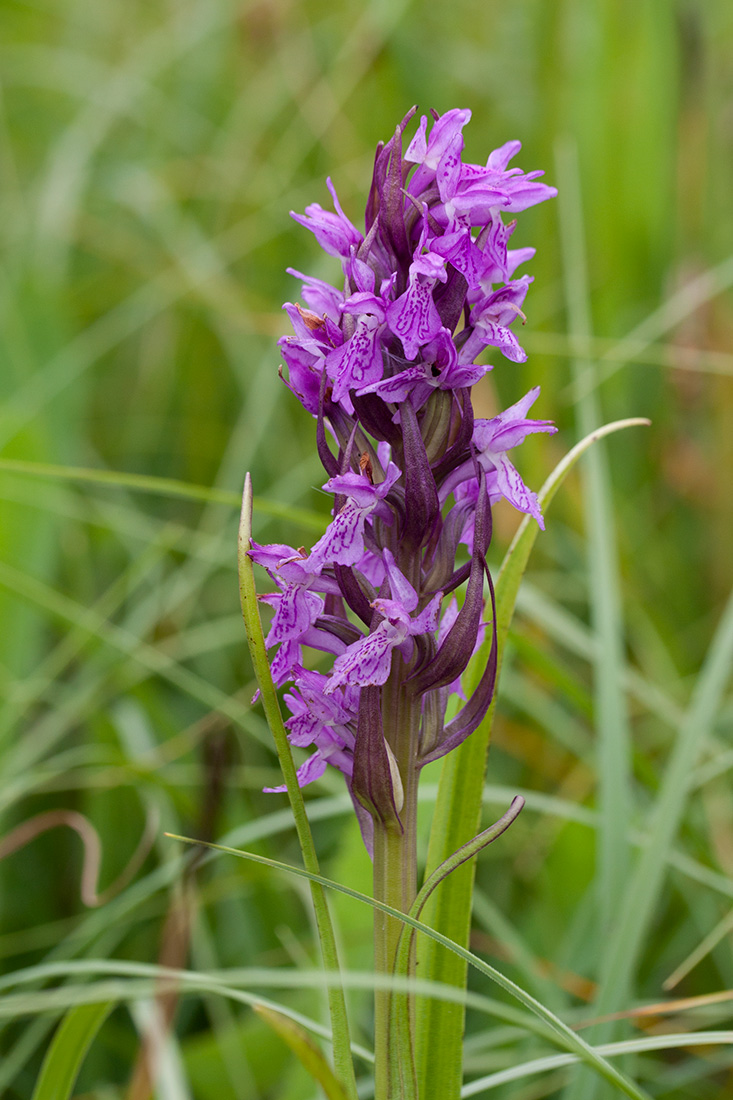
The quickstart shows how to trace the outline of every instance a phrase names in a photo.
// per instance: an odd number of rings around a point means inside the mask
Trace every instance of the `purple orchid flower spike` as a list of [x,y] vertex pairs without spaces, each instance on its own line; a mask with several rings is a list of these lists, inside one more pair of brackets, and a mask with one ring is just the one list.
[[[294,332],[280,341],[287,385],[316,421],[316,443],[334,502],[331,522],[309,551],[281,545],[253,546],[251,556],[268,571],[275,589],[262,599],[274,610],[266,645],[277,648],[271,665],[276,682],[290,685],[285,697],[290,741],[310,753],[298,774],[301,785],[313,781],[330,765],[343,772],[367,846],[378,856],[381,835],[391,830],[413,839],[419,769],[459,745],[481,723],[493,696],[497,665],[496,618],[486,557],[491,539],[491,505],[502,497],[543,524],[536,495],[525,484],[507,455],[531,434],[555,431],[548,421],[527,418],[538,388],[492,419],[474,419],[470,390],[493,368],[476,360],[488,351],[518,364],[527,358],[515,334],[533,278],[513,272],[535,254],[531,247],[508,248],[516,226],[513,215],[554,195],[555,190],[512,164],[521,149],[518,141],[505,142],[482,165],[464,162],[464,133],[471,111],[458,109],[422,117],[411,138],[405,136],[414,108],[377,150],[362,234],[344,212],[329,179],[333,212],[313,203],[294,217],[342,267],[334,284],[294,271],[303,303],[284,306]],[[464,699],[459,679],[484,638],[491,639],[490,654],[475,691]],[[458,692],[463,706],[446,719],[449,695]]]

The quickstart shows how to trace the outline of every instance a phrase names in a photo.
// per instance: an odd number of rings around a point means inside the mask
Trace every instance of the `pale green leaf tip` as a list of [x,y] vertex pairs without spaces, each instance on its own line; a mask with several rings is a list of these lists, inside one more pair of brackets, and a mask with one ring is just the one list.
[[248,550],[251,539],[253,503],[253,495],[251,474],[247,470],[244,480],[239,530],[240,548],[244,550]]

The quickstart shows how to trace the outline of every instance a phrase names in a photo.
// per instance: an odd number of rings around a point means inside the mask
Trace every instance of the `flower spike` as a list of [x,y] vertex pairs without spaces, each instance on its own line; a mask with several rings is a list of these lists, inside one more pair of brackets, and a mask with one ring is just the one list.
[[[497,662],[495,598],[486,560],[492,529],[491,505],[502,497],[543,525],[536,496],[524,483],[509,456],[529,435],[555,431],[549,421],[528,419],[537,388],[492,419],[475,419],[470,392],[497,363],[527,359],[516,335],[533,278],[513,273],[535,254],[532,248],[509,249],[517,213],[556,194],[533,173],[510,166],[522,147],[512,140],[491,152],[483,165],[464,161],[464,130],[472,115],[464,108],[423,115],[415,126],[413,107],[376,151],[362,234],[343,209],[330,179],[331,208],[314,203],[294,217],[342,269],[332,283],[290,270],[301,285],[301,303],[285,303],[293,334],[279,341],[286,383],[315,421],[316,445],[333,501],[331,521],[311,548],[252,545],[251,557],[268,571],[274,587],[262,600],[273,612],[267,639],[275,682],[286,685],[289,739],[312,752],[298,774],[301,784],[314,780],[331,764],[344,774],[367,847],[385,831],[413,830],[418,770],[460,744],[479,725],[493,699]],[[476,688],[466,702],[459,678],[490,633],[492,647]],[[448,699],[454,691],[465,702],[447,722]],[[486,584],[491,600],[491,623],[483,622]]]

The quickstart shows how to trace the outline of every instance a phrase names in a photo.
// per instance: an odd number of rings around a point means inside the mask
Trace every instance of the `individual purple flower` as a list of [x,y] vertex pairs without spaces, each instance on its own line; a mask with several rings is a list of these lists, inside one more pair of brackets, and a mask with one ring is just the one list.
[[[300,747],[316,746],[316,750],[298,770],[299,785],[304,786],[320,778],[329,762],[350,778],[353,768],[353,752],[358,701],[358,693],[348,688],[326,694],[328,679],[323,674],[300,667],[296,669],[296,685],[284,698],[292,716],[285,723],[289,731],[289,739],[293,745]],[[265,790],[274,793],[285,791],[287,787],[283,785]]]
[[325,603],[324,598],[311,590],[315,587],[320,591],[338,592],[338,586],[327,577],[323,577],[304,566],[305,554],[283,544],[261,546],[253,542],[250,554],[254,561],[266,568],[279,588],[280,592],[260,596],[260,600],[273,607],[275,612],[265,644],[267,648],[279,643],[300,638],[314,623],[323,610]]
[[282,583],[282,592],[263,595],[259,599],[274,608],[275,612],[268,635],[265,642],[267,648],[279,643],[299,639],[314,623],[323,610],[325,601],[319,596],[298,585]]
[[[278,343],[289,372],[288,385],[308,411],[314,416],[318,413],[321,378],[325,369],[326,357],[343,342],[343,333],[325,311],[321,317],[312,310],[305,310],[297,304],[286,302],[283,307],[293,326],[295,335],[281,338]],[[328,301],[328,305],[332,307],[336,303]]]
[[536,432],[553,433],[558,430],[551,422],[527,419],[525,414],[537,398],[540,390],[539,386],[534,388],[518,402],[491,420],[480,420],[475,423],[474,438],[478,453],[478,463],[488,473],[494,474],[496,491],[520,511],[531,514],[537,521],[540,528],[544,531],[544,522],[536,494],[527,488],[507,455],[507,451],[523,442],[527,435]]
[[319,319],[329,318],[334,324],[338,325],[340,321],[340,311],[344,298],[343,293],[325,281],[314,277],[305,275],[293,268],[288,268],[287,273],[302,281],[302,297],[312,312]]
[[[528,435],[539,432],[554,434],[558,429],[549,421],[526,419],[526,413],[538,397],[541,388],[537,385],[513,406],[491,419],[475,421],[473,439],[476,452],[476,461],[485,473],[488,494],[492,502],[504,498],[520,511],[532,515],[544,531],[544,522],[536,494],[527,488],[516,469],[507,456],[507,451],[521,444]],[[453,472],[451,480],[444,488],[454,490],[457,500],[465,502],[468,498],[477,499],[477,482],[471,461]]]
[[331,478],[323,487],[326,491],[348,497],[346,502],[333,519],[324,535],[314,546],[305,564],[308,569],[315,573],[320,572],[327,563],[342,565],[354,565],[364,553],[364,530],[367,519],[378,507],[398,480],[401,472],[394,464],[390,464],[383,481],[375,485],[366,471],[358,473],[350,472]]
[[[428,140],[426,140],[427,116],[422,117],[418,131],[409,146],[405,155],[405,161],[420,165],[410,185],[410,191],[416,194],[430,184],[431,178],[438,176],[442,179],[454,169],[457,160],[460,167],[460,151],[462,147],[462,130],[471,118],[470,110],[452,109],[441,116],[435,121]],[[456,158],[457,148],[459,154]]]
[[445,260],[436,253],[429,252],[421,254],[424,238],[423,234],[409,269],[409,280],[407,290],[388,308],[387,317],[390,328],[401,340],[407,358],[412,361],[416,356],[419,348],[435,337],[443,326],[433,298],[433,291],[437,283],[446,281]]
[[319,244],[328,254],[345,258],[349,256],[352,247],[359,247],[363,239],[361,235],[343,212],[331,180],[327,179],[327,186],[331,194],[336,212],[335,214],[325,210],[317,203],[310,204],[305,211],[305,216],[290,212],[293,219],[313,232]]
[[325,608],[325,596],[339,594],[338,584],[331,578],[305,568],[306,555],[303,549],[297,551],[284,544],[260,545],[253,541],[250,551],[251,558],[267,570],[280,591],[262,595],[258,599],[275,609],[265,644],[268,649],[276,645],[281,646],[272,662],[273,679],[279,684],[290,678],[292,667],[301,660],[301,645],[306,644],[338,654],[344,646],[335,645],[330,636],[316,630],[315,625]]
[[460,349],[459,357],[460,361],[471,361],[487,346],[497,347],[505,357],[514,362],[525,362],[527,357],[514,334],[508,326],[519,316],[524,317],[520,307],[524,300],[531,280],[530,276],[525,276],[481,298],[474,306],[471,312],[471,333]]
[[400,571],[390,550],[384,548],[384,560],[392,592],[392,598],[378,598],[371,604],[382,617],[375,630],[352,645],[335,661],[332,674],[326,692],[330,693],[343,683],[361,687],[384,684],[390,675],[392,651],[398,647],[409,661],[412,651],[412,637],[436,631],[442,594],[438,592],[418,615],[412,616],[419,603],[417,592]]
[[[557,189],[535,181],[545,173],[537,171],[524,174],[518,168],[508,169],[508,162],[521,150],[521,142],[512,141],[492,152],[484,169],[473,166],[464,166],[460,179],[460,184],[451,200],[455,210],[469,212],[473,225],[484,224],[491,215],[492,209],[500,207],[510,212],[518,212],[556,195]],[[502,199],[497,201],[497,194],[502,194]]]

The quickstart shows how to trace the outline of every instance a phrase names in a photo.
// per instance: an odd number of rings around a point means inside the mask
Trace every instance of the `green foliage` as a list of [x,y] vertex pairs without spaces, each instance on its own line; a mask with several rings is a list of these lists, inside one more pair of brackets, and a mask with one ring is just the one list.
[[[559,1019],[520,987],[466,949],[417,919],[413,912],[406,914],[383,902],[359,893],[312,872],[271,859],[219,845],[206,845],[213,850],[259,863],[307,879],[313,884],[326,886],[355,898],[367,905],[401,921],[407,927],[422,934],[443,946],[492,980],[546,1024],[556,1042],[577,1053],[579,1057],[633,1100],[647,1100],[646,1095],[629,1082]],[[493,838],[481,835],[467,845],[466,858],[470,858]],[[419,912],[426,897],[435,884],[429,880],[425,885],[427,889],[416,898],[414,913]],[[406,939],[399,952],[403,955],[401,971],[406,972],[408,948]],[[451,866],[439,869],[437,879],[444,873],[449,873],[459,863],[457,858],[448,862]],[[198,843],[182,837],[172,837],[193,844]]]
[[[161,1085],[201,1100],[311,1100],[315,1088],[296,1060],[282,1073],[283,1043],[251,1010],[258,999],[310,1029],[330,1057],[326,986],[317,982],[318,946],[308,886],[253,864],[181,854],[163,831],[213,839],[297,865],[300,859],[287,800],[260,790],[280,781],[272,740],[259,708],[236,597],[236,507],[245,468],[254,475],[256,539],[311,544],[328,509],[311,424],[277,378],[280,303],[296,294],[286,266],[322,275],[312,242],[286,213],[327,197],[324,176],[332,175],[346,211],[358,210],[375,146],[406,107],[471,106],[470,158],[519,136],[523,168],[545,167],[566,200],[526,212],[516,245],[537,245],[523,337],[528,364],[501,363],[475,393],[483,416],[541,382],[541,415],[557,419],[559,436],[528,440],[517,456],[524,478],[536,488],[584,430],[583,418],[650,417],[653,426],[609,439],[603,469],[568,479],[537,539],[507,646],[483,795],[487,824],[520,792],[527,805],[510,831],[479,856],[470,948],[571,1026],[661,1001],[664,1020],[638,1016],[582,1034],[658,1100],[716,1099],[730,1089],[730,1047],[691,1044],[729,1026],[731,1001],[703,999],[733,986],[726,922],[733,897],[731,839],[730,553],[733,536],[733,311],[729,60],[733,39],[729,4],[611,0],[500,4],[218,0],[8,3],[0,11],[0,156],[4,167],[0,374],[0,836],[52,809],[77,813],[100,834],[99,894],[118,889],[98,910],[80,901],[84,848],[68,828],[46,831],[0,862],[0,1095],[30,1100],[62,1013],[110,999],[131,1005],[110,1015],[83,1061],[76,1094],[124,1098],[151,1025],[146,1005],[167,1003],[173,1019]],[[597,1085],[552,1048],[545,1029],[475,970],[466,1009],[465,1082],[502,1100],[559,1095],[574,1081],[584,1100]],[[323,874],[368,893],[369,873],[339,776],[326,776],[305,798]],[[333,908],[359,1079],[370,1076],[371,1019],[366,908],[340,895]],[[156,836],[132,882],[119,885],[149,822],[158,819]],[[420,809],[425,860],[439,769],[431,769]],[[495,566],[516,531],[516,516],[496,508]],[[663,983],[690,958],[695,964],[672,990]]]

